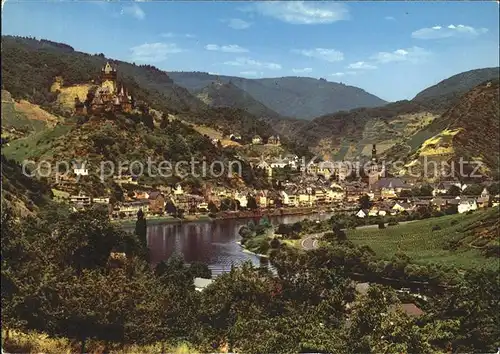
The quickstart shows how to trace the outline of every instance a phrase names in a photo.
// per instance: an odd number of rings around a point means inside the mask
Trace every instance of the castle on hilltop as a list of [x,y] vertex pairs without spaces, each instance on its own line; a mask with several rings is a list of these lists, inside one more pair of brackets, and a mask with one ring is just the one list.
[[119,90],[118,88],[117,81],[117,72],[116,67],[112,67],[108,61],[101,71],[100,84],[94,92],[89,91],[87,95],[87,100],[83,103],[78,96],[75,99],[75,114],[79,115],[92,114],[97,114],[105,112],[129,112],[134,108],[135,104],[133,97],[129,94],[127,90],[122,84]]

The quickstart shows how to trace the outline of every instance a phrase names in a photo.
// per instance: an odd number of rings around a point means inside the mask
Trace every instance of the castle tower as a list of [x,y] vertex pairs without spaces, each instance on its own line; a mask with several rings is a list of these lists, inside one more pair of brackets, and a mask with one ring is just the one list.
[[372,147],[372,160],[373,162],[377,162],[377,155],[376,144],[373,144]]
[[101,69],[101,77],[103,81],[108,80],[112,81],[116,81],[117,77],[117,73],[116,68],[113,68],[108,61],[105,66]]
[[101,69],[101,87],[104,88],[108,88],[108,89],[111,95],[117,91],[116,79],[117,81],[117,73],[116,68],[114,68],[107,62],[105,66]]

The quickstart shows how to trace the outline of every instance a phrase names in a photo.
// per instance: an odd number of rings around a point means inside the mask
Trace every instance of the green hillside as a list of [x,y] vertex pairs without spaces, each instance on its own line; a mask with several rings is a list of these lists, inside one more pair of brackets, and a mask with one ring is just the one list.
[[393,158],[405,158],[414,171],[423,167],[425,157],[428,161],[434,161],[459,162],[461,157],[464,161],[473,162],[464,167],[464,172],[473,172],[478,162],[482,165],[478,172],[496,178],[498,173],[500,155],[497,144],[500,139],[500,117],[499,113],[500,107],[499,97],[500,89],[499,80],[482,83],[462,96],[458,103],[412,137],[406,142],[408,149],[390,151],[386,154]]
[[[48,106],[55,102],[57,95],[50,92],[50,88],[56,76],[62,76],[65,85],[88,83],[94,80],[108,59],[102,54],[96,54],[92,55],[76,51],[68,45],[45,40],[8,36],[2,36],[2,82],[3,88],[9,91],[16,98],[23,98],[43,107]],[[120,61],[112,61],[119,67],[118,80],[125,84],[137,99],[147,101],[153,106],[163,111],[168,112],[187,111],[201,109],[205,106],[186,90],[174,84],[166,73],[152,66],[146,65],[140,66]]]
[[2,98],[1,110],[2,122],[2,138],[8,138],[9,140],[17,138],[33,132],[38,132],[42,130],[47,126],[47,122],[43,120],[34,119],[24,112],[18,108],[16,108],[16,103],[12,98],[8,91],[2,90],[1,94]]
[[[294,140],[307,145],[321,155],[336,153],[347,146],[352,145],[352,149],[342,155],[349,159],[356,156],[370,154],[372,144],[379,144],[378,152],[383,152],[383,144],[388,148],[411,137],[417,131],[431,122],[442,110],[438,107],[421,102],[405,101],[398,101],[381,107],[369,108],[361,108],[319,117],[302,126],[294,132]],[[369,147],[369,151],[364,149]]]
[[195,92],[195,95],[202,101],[210,106],[219,107],[232,107],[241,109],[259,118],[266,118],[279,117],[279,114],[265,106],[260,102],[256,100],[250,95],[230,82],[228,83],[215,82],[200,90]]
[[[121,61],[107,59],[102,53],[92,55],[76,51],[68,45],[45,40],[8,36],[2,36],[2,86],[17,99],[24,99],[43,108],[47,111],[69,117],[72,113],[72,107],[60,103],[64,101],[57,92],[50,92],[56,77],[62,77],[64,88],[89,85],[97,79],[103,66],[109,60],[118,68],[118,81],[124,84],[136,100],[145,102],[152,108],[162,113],[176,115],[183,120],[221,130],[229,129],[245,137],[248,142],[255,133],[265,137],[278,134],[266,120],[261,120],[253,114],[263,113],[267,109],[255,100],[250,107],[210,107],[183,88],[175,84],[167,73],[149,65],[137,65]],[[267,108],[269,115],[276,116]]]
[[[377,255],[388,258],[399,252],[405,252],[415,263],[434,263],[466,269],[481,268],[498,269],[499,263],[498,253],[499,245],[497,236],[499,231],[498,217],[499,209],[497,207],[489,210],[478,212],[468,215],[459,214],[415,221],[403,225],[390,226],[385,229],[371,228],[364,228],[347,231],[347,239],[359,245],[366,245],[373,249]],[[497,256],[488,256],[496,252]]]
[[452,76],[422,91],[415,96],[414,100],[421,100],[433,98],[438,98],[442,100],[452,99],[456,98],[485,81],[489,80],[498,79],[500,75],[499,67],[495,67],[493,68],[485,68],[472,70]]
[[31,215],[48,204],[51,198],[52,194],[49,186],[45,183],[36,179],[28,177],[24,174],[21,166],[16,162],[7,158],[2,154],[1,158],[2,180],[2,211],[6,208],[11,208],[16,215],[21,216]]
[[229,76],[218,76],[200,72],[169,72],[168,74],[176,84],[186,88],[192,92],[196,92],[217,82],[228,83],[230,82],[270,109],[285,117],[292,117],[310,120],[316,117],[344,110],[348,110],[363,107],[374,107],[384,105],[385,101],[357,87],[346,85],[342,83],[330,82],[324,79],[318,79],[306,77],[288,77],[253,79]]
[[[388,161],[404,160],[410,163],[420,158],[422,147],[426,146],[428,151],[423,153],[427,156],[434,155],[443,157],[445,161],[459,156],[484,162],[486,169],[482,172],[493,177],[498,165],[497,147],[492,146],[498,141],[498,86],[493,79],[475,87],[469,86],[481,78],[494,76],[497,71],[488,69],[480,69],[450,78],[452,85],[446,85],[446,92],[454,94],[438,95],[425,94],[410,101],[399,101],[380,107],[355,109],[345,112],[340,112],[319,117],[305,124],[295,125],[296,129],[288,129],[289,133],[296,142],[306,145],[316,153],[325,158],[337,158],[352,159],[358,156],[370,156],[372,144],[377,144],[377,152]],[[453,141],[454,153],[447,157],[442,154],[442,150],[438,148],[433,151],[435,144],[425,144],[430,139],[438,138],[445,129],[461,131]],[[463,94],[464,88],[471,88],[467,93]]]

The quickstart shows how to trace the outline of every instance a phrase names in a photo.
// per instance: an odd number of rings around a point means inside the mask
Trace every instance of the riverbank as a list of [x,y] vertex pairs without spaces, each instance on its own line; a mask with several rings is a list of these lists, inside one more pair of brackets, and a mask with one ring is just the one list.
[[[334,212],[333,208],[326,208],[322,211],[312,207],[307,208],[292,208],[268,209],[253,211],[229,211],[217,213],[215,219],[206,214],[192,215],[187,215],[183,218],[178,218],[171,216],[151,216],[147,217],[147,222],[149,226],[165,224],[180,224],[194,222],[210,222],[218,220],[243,219],[278,216],[305,215]],[[112,220],[112,223],[125,227],[131,227],[135,226],[136,221],[135,217],[130,219]]]
[[265,258],[269,258],[269,255],[265,254],[261,254],[253,251],[247,248],[239,241],[237,241],[236,244],[237,244],[242,248],[242,252],[249,254],[255,255],[256,256]]
[[216,219],[234,219],[253,218],[267,216],[278,216],[301,215],[316,214],[321,213],[334,212],[333,208],[327,208],[319,209],[316,207],[298,207],[296,208],[289,208],[267,209],[260,209],[253,211],[248,210],[246,211],[231,211],[221,212],[217,213]]

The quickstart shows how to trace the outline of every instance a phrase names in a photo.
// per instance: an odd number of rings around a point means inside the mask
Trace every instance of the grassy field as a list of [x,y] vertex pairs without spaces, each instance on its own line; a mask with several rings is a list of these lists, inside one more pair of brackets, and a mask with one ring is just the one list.
[[[37,106],[24,100],[14,101],[11,96],[7,91],[3,90],[1,91],[2,101],[2,105],[1,109],[2,115],[2,127],[10,128],[14,128],[18,130],[25,129],[30,132],[39,132],[43,130],[47,127],[53,127],[60,119]],[[4,136],[8,136],[7,132],[3,132]]]
[[[241,146],[241,144],[239,143],[226,138],[222,139],[222,133],[210,127],[201,125],[197,125],[193,124],[193,128],[200,134],[209,136],[212,139],[219,139],[221,142],[222,146]],[[185,121],[181,120],[184,124],[189,125],[192,123]]]
[[[500,265],[498,258],[492,257],[487,258],[480,252],[482,250],[471,245],[483,236],[478,236],[477,230],[480,226],[493,218],[498,218],[498,207],[487,211],[479,211],[469,215],[462,214],[432,218],[395,226],[390,226],[385,229],[371,228],[352,230],[347,231],[347,238],[358,245],[367,245],[373,249],[377,255],[384,257],[391,257],[397,252],[405,252],[415,263],[434,263],[458,267],[464,269],[481,268],[498,269]],[[451,241],[457,241],[460,245],[455,249],[447,249]]]
[[52,188],[52,192],[54,196],[54,199],[59,200],[65,200],[69,198],[70,197],[70,193],[60,190],[59,190]]
[[299,248],[301,248],[301,240],[289,239],[281,239],[280,242],[290,247]]
[[53,128],[49,128],[31,135],[25,138],[19,139],[11,142],[10,146],[2,148],[4,155],[17,161],[22,161],[30,156],[36,158],[50,153],[51,144],[58,138],[70,131],[71,126],[65,125],[58,125]]

